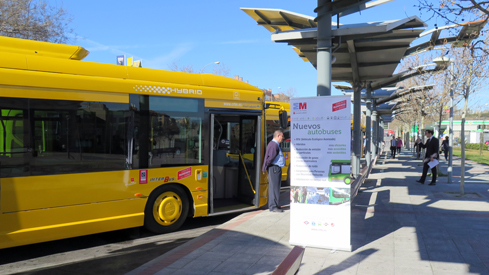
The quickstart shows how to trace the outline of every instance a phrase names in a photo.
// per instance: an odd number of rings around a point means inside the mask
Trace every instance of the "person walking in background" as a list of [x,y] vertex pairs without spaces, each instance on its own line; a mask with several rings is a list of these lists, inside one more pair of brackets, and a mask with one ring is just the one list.
[[397,143],[397,150],[398,154],[400,154],[402,145],[403,145],[402,139],[399,137],[396,139],[398,140]]
[[416,153],[416,159],[419,159],[420,157],[422,145],[422,142],[420,138],[416,138],[418,139],[416,140],[414,145]]
[[395,137],[396,136],[392,136],[391,144],[390,148],[391,152],[391,158],[395,158],[397,147],[397,141]]
[[366,155],[366,147],[367,139],[365,135],[363,137],[363,154]]
[[[428,162],[433,161],[435,160],[433,159],[438,159],[439,143],[438,139],[434,137],[433,136],[433,131],[431,130],[427,130],[426,129],[425,134],[428,139],[425,144],[420,145],[422,148],[426,148],[426,152],[424,161],[423,172],[421,177],[417,182],[424,184],[429,168]],[[430,184],[428,185],[435,185],[436,183],[437,172],[437,168],[438,167],[434,166],[431,168],[432,176],[432,180]]]
[[282,169],[285,165],[285,158],[280,147],[280,144],[283,140],[284,136],[282,130],[276,130],[273,135],[273,138],[268,145],[266,151],[263,163],[262,172],[268,171],[268,177],[269,183],[268,192],[269,190],[268,203],[269,211],[274,212],[283,212],[280,206],[279,201],[281,182],[282,173]]
[[449,138],[447,135],[443,141],[442,140],[442,145],[441,147],[444,152],[445,159],[447,162],[448,158],[449,144]]

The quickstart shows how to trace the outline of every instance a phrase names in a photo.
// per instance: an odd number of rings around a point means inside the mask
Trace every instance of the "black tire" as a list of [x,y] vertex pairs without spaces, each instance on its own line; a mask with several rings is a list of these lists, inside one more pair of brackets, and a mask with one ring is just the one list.
[[166,233],[176,231],[184,222],[187,217],[189,209],[189,201],[187,195],[183,189],[176,185],[169,184],[167,185],[163,185],[155,189],[151,194],[148,199],[145,209],[144,226],[150,231],[156,233]]

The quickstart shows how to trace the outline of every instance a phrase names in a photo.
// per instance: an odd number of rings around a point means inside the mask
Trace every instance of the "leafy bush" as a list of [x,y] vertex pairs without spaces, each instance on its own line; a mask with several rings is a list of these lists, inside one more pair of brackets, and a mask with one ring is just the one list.
[[[466,143],[465,145],[466,149],[468,149],[479,150],[480,148],[480,144],[478,143]],[[489,145],[485,144],[483,144],[483,148],[481,149],[485,150],[488,150]]]

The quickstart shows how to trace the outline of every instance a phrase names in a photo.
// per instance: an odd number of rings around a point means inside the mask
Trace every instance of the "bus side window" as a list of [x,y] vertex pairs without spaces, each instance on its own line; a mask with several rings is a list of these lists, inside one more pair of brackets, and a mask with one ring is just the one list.
[[203,162],[203,137],[202,132],[204,112],[203,100],[191,98],[179,98],[156,96],[149,96],[149,130],[148,128],[149,149],[148,153],[149,157],[148,168],[177,165],[199,164]]
[[29,147],[28,130],[27,113],[28,99],[6,98],[0,98],[0,158],[1,166],[0,177],[8,177],[25,176],[29,175],[29,160],[31,157],[31,150]]
[[341,166],[337,165],[332,165],[331,169],[331,173],[333,174],[340,173],[341,169],[340,170]]

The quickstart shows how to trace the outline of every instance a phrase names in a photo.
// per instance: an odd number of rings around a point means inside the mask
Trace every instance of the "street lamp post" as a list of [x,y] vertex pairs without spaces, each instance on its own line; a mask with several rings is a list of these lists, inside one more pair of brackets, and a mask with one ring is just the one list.
[[454,91],[453,90],[454,70],[453,68],[454,60],[444,56],[440,56],[433,60],[437,65],[446,67],[450,66],[449,72],[451,76],[450,81],[450,106],[449,129],[449,159],[447,171],[448,177],[448,183],[452,183],[453,161],[452,163],[453,153],[453,95]]
[[210,65],[213,64],[220,64],[220,62],[218,61],[214,62],[212,62],[204,66],[200,72],[200,74],[202,74],[205,68]]

